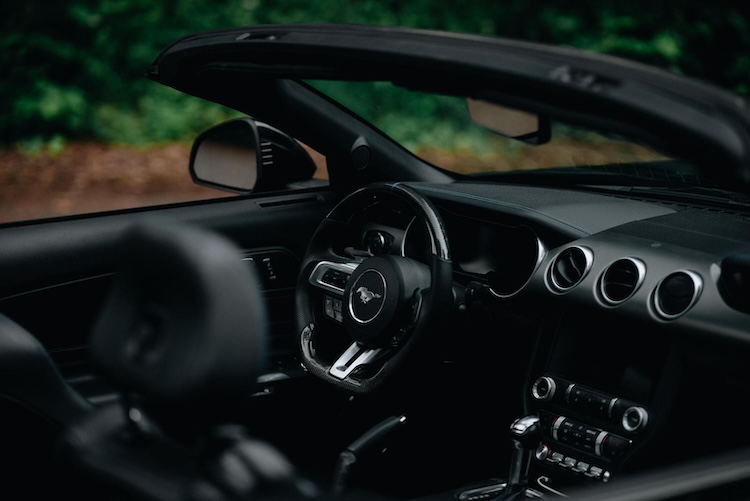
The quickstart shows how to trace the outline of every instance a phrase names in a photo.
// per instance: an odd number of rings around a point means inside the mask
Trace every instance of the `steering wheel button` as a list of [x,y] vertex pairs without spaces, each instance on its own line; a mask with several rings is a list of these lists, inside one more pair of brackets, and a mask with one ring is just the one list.
[[333,303],[334,299],[330,296],[326,295],[325,298],[325,315],[332,318],[334,317],[334,310]]

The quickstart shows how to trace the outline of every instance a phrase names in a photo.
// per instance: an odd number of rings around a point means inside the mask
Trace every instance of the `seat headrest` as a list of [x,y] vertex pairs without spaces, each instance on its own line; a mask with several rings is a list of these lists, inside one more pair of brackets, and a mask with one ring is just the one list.
[[244,394],[252,390],[265,360],[267,331],[266,311],[256,272],[242,260],[241,252],[231,241],[213,232],[170,221],[155,220],[136,223],[121,235],[120,255],[114,282],[92,332],[90,353],[94,366],[123,391],[135,393],[145,400],[166,404],[190,405]]

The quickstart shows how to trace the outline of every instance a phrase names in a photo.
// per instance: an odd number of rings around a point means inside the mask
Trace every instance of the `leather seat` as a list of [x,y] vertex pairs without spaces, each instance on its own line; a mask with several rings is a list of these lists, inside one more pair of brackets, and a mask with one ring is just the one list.
[[113,285],[91,335],[90,351],[92,365],[122,394],[120,401],[85,416],[69,428],[61,443],[59,464],[66,469],[67,486],[78,498],[105,499],[114,495],[117,499],[182,500],[211,500],[240,499],[267,493],[309,497],[317,494],[315,487],[300,476],[284,456],[271,445],[255,438],[241,423],[234,421],[233,408],[252,393],[266,364],[267,323],[265,306],[256,272],[245,264],[238,248],[218,234],[168,221],[148,221],[133,226],[121,238],[121,256]]
[[58,434],[92,411],[90,404],[72,389],[63,378],[45,349],[33,335],[16,322],[0,313],[0,441],[4,457],[3,478],[5,488],[12,490],[16,486],[32,497],[54,482],[54,466],[51,460]]

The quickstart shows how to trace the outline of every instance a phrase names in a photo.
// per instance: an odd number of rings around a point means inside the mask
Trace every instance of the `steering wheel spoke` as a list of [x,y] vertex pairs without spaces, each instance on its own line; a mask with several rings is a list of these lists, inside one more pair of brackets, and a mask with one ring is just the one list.
[[360,262],[337,262],[324,260],[317,263],[310,274],[309,279],[309,283],[316,287],[339,296],[343,296],[347,281],[351,275],[359,266]]
[[352,372],[361,367],[371,364],[383,355],[386,350],[385,348],[370,348],[363,346],[354,341],[348,348],[331,366],[328,372],[331,376],[342,380],[348,377]]

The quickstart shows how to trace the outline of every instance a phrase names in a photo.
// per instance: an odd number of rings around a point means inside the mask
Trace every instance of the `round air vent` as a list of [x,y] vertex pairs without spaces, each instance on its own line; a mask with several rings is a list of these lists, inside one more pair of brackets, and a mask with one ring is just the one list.
[[656,312],[659,316],[665,319],[674,319],[686,313],[696,302],[702,290],[702,278],[697,273],[685,270],[681,270],[670,274],[659,282],[654,292],[653,299],[653,305]]
[[589,271],[593,263],[593,254],[590,249],[579,246],[573,246],[567,248],[557,255],[552,262],[548,272],[548,285],[554,292],[563,293],[571,289],[580,283]]
[[645,276],[646,268],[644,263],[636,258],[627,258],[619,259],[608,266],[601,276],[599,284],[599,292],[602,299],[606,304],[614,306],[619,304],[630,298],[636,292],[643,282]]

